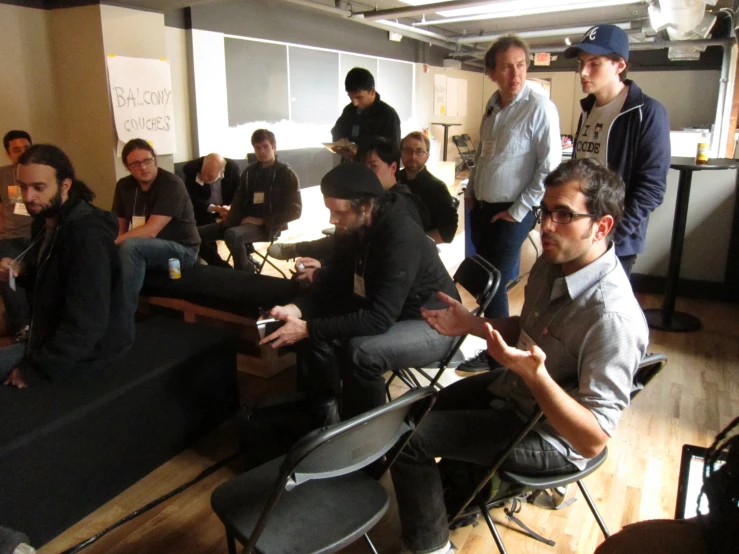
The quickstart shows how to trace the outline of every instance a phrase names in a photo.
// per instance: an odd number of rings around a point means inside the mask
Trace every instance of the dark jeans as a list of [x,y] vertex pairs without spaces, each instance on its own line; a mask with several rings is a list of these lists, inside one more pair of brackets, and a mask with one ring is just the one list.
[[476,202],[476,206],[470,214],[470,225],[473,244],[477,252],[496,267],[501,273],[502,280],[498,291],[485,312],[485,316],[489,318],[508,317],[509,311],[506,284],[517,276],[519,267],[521,247],[528,234],[534,226],[534,215],[530,211],[521,222],[511,222],[500,219],[493,223],[489,223],[493,216],[511,207],[512,203],[486,203]]
[[633,255],[623,256],[617,256],[627,276],[630,277],[631,271],[638,255],[634,254]]
[[197,228],[202,241],[206,243],[218,240],[224,240],[229,250],[233,256],[234,268],[238,270],[245,270],[251,267],[251,263],[248,257],[249,253],[246,246],[256,242],[268,241],[269,233],[264,225],[245,224],[232,227],[225,227],[222,221]]
[[385,403],[385,382],[383,374],[390,369],[421,367],[439,361],[447,354],[454,339],[440,335],[421,320],[398,321],[382,335],[355,337],[350,339],[322,341],[309,339],[298,344],[298,390],[306,392],[317,398],[342,394],[342,418],[347,419]]
[[[525,423],[515,412],[508,410],[495,410],[489,406],[493,396],[487,389],[489,385],[505,368],[463,379],[442,390],[433,409],[422,422],[413,438],[400,455],[391,469],[398,504],[405,546],[413,552],[428,552],[442,547],[448,539],[448,524],[441,479],[434,457],[489,466],[505,448]],[[502,468],[530,474],[563,473],[578,469],[536,433],[529,433],[503,464]]]
[[[16,289],[14,292],[10,287],[8,282],[0,283],[0,290],[7,315],[8,329],[10,335],[14,335],[29,324],[30,318],[29,308],[26,291],[16,283]],[[0,259],[5,257],[14,259],[22,253],[30,244],[30,238],[14,238],[0,240]]]

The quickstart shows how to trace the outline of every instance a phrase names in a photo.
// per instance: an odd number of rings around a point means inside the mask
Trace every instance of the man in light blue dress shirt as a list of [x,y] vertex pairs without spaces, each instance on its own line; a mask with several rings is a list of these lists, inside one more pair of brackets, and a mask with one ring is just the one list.
[[[537,205],[542,198],[544,177],[558,166],[561,160],[561,144],[559,118],[555,105],[547,98],[533,91],[526,82],[530,55],[527,44],[518,37],[509,35],[497,40],[485,55],[486,73],[498,88],[489,100],[484,113],[480,131],[480,139],[465,195],[465,200],[470,219],[471,238],[477,252],[498,268],[502,275],[501,287],[485,312],[486,318],[507,317],[509,312],[505,285],[517,276],[522,243],[534,225],[532,206]],[[465,371],[477,371],[487,369],[487,357],[484,351],[476,357],[462,364],[459,369]]]

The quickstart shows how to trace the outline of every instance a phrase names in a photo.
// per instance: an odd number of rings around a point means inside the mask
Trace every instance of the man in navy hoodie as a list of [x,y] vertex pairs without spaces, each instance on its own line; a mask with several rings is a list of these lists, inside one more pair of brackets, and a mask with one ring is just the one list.
[[625,78],[628,68],[629,50],[627,34],[617,26],[604,24],[588,29],[580,43],[569,48],[563,53],[566,58],[578,57],[582,91],[588,95],[580,102],[583,109],[576,134],[574,158],[595,158],[621,176],[626,186],[625,208],[623,218],[614,235],[617,255],[628,276],[637,256],[644,248],[649,214],[663,202],[670,161],[670,130],[667,112],[662,104],[643,93],[634,82]]

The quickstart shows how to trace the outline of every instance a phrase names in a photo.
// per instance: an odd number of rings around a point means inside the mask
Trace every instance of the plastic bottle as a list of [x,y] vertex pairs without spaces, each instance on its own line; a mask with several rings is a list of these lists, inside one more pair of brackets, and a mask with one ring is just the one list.
[[708,163],[709,144],[707,134],[703,133],[697,145],[697,153],[695,163],[698,165],[703,165]]

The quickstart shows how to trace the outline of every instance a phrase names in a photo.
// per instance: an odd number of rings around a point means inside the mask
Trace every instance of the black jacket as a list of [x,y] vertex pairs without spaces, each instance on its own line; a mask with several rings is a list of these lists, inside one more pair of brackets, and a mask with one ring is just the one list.
[[[378,92],[372,105],[358,113],[356,108],[352,103],[346,106],[331,131],[333,142],[345,138],[357,144],[359,149],[363,148],[369,140],[377,136],[385,138],[400,148],[400,120],[395,110],[389,105],[381,100]],[[353,125],[358,125],[358,136],[352,136]]]
[[[195,181],[202,168],[204,157],[200,157],[185,164],[182,169],[185,177],[185,184],[193,205],[196,224],[200,226],[216,222],[216,214],[207,211],[211,194],[211,184],[200,185]],[[226,165],[224,171],[224,176],[221,182],[221,191],[224,206],[230,206],[240,182],[240,169],[238,164],[233,160],[226,158]]]
[[437,230],[445,243],[450,243],[454,238],[458,224],[458,214],[452,197],[445,183],[433,175],[432,175],[425,166],[415,179],[408,180],[405,168],[398,173],[398,181],[407,185],[411,192],[420,198],[429,214],[429,224],[425,231]]
[[[267,179],[270,187],[265,195],[263,219],[268,230],[272,232],[286,228],[288,222],[299,219],[302,211],[302,203],[297,175],[287,164],[277,159],[274,164],[267,169]],[[260,162],[254,162],[245,169],[241,176],[241,182],[234,196],[229,213],[224,223],[225,228],[238,226],[246,215],[249,205],[253,203],[253,190],[250,190],[249,183],[255,180],[256,171],[259,166]]]
[[[440,290],[458,299],[459,295],[453,282],[437,253],[436,246],[411,219],[393,195],[387,195],[375,215],[372,224],[364,235],[336,236],[337,254],[332,265],[320,271],[317,281],[310,293],[295,300],[308,324],[309,335],[316,339],[346,338],[383,334],[397,321],[421,319],[420,309],[424,304],[434,301],[436,292]],[[364,276],[365,298],[354,294],[354,271]]]
[[32,316],[30,334],[25,357],[20,366],[22,373],[32,370],[50,379],[60,376],[79,363],[97,361],[116,356],[126,351],[133,342],[134,328],[125,306],[120,258],[114,241],[118,232],[117,220],[111,214],[84,201],[70,199],[63,205],[59,220],[47,245],[43,235],[47,232],[44,218],[36,218],[33,223],[32,239],[37,241],[25,257],[26,268],[22,278],[30,296]]
[[[624,80],[629,89],[623,107],[612,124],[607,139],[607,155],[608,167],[622,177],[626,190],[623,219],[613,234],[617,256],[628,256],[644,251],[649,214],[662,204],[666,188],[666,180],[671,158],[670,128],[668,115],[664,105],[646,95],[632,80]],[[576,137],[580,135],[580,129],[595,104],[595,96],[591,94],[580,101],[583,109],[578,125]]]

